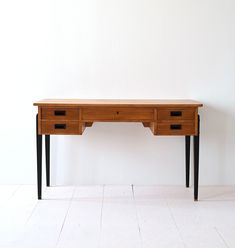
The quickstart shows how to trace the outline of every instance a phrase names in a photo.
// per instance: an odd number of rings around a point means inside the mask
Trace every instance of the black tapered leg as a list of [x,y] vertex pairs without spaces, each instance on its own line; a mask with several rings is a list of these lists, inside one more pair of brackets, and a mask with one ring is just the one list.
[[194,135],[194,200],[197,201],[198,199],[198,189],[199,173],[199,152],[200,130],[200,117],[198,114],[198,133],[195,137]]
[[38,134],[38,114],[36,117],[36,133],[37,149],[37,183],[38,195],[38,199],[41,199],[42,180],[42,135]]
[[190,177],[190,136],[185,136],[185,154],[186,170],[186,187],[189,187]]
[[46,184],[49,188],[50,184],[50,135],[45,135],[45,147],[46,155],[45,153],[46,161]]

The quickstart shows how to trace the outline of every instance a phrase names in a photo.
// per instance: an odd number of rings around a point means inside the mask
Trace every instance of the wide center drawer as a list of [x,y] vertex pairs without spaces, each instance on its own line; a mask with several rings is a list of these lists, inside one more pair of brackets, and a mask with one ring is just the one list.
[[41,111],[41,119],[44,120],[79,120],[79,109],[77,108],[56,107],[51,108],[47,107],[48,108],[42,108]]
[[192,120],[196,118],[196,109],[194,108],[159,108],[157,112],[157,116],[158,120]]
[[82,120],[85,121],[150,121],[154,119],[154,109],[152,108],[140,108],[134,107],[136,108],[122,107],[108,107],[104,108],[100,107],[96,107],[92,108],[83,108],[82,111]]

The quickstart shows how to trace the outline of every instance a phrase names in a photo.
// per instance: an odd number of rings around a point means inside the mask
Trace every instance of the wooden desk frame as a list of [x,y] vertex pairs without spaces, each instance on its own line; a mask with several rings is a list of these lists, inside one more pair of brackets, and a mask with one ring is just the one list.
[[94,122],[142,122],[144,127],[148,127],[154,135],[181,136],[185,136],[185,153],[186,175],[186,187],[189,187],[190,175],[190,146],[191,136],[193,136],[194,146],[194,201],[198,200],[199,163],[199,148],[200,126],[200,117],[198,114],[198,108],[203,106],[201,103],[193,100],[92,100],[70,99],[64,100],[49,99],[36,102],[33,105],[38,107],[38,113],[36,116],[36,129],[37,151],[37,177],[38,199],[42,199],[42,136],[45,135],[46,180],[46,185],[50,187],[50,135],[82,135],[86,127],[91,127]]

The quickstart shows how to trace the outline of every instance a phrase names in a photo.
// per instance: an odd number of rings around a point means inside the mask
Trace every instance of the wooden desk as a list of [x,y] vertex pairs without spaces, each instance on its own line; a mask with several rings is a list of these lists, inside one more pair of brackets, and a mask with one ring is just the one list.
[[202,106],[202,103],[192,100],[96,100],[74,99],[48,99],[35,102],[33,106],[38,106],[38,113],[36,117],[37,156],[37,171],[38,199],[41,199],[42,163],[42,135],[45,135],[46,165],[46,178],[47,186],[50,186],[50,135],[82,135],[86,127],[91,127],[94,122],[142,122],[144,127],[148,127],[152,131],[153,135],[163,135],[172,136],[174,135],[185,136],[186,181],[186,187],[189,187],[190,163],[190,136],[194,137],[194,200],[198,200],[198,187],[199,165],[199,139],[200,119],[198,113],[198,108]]

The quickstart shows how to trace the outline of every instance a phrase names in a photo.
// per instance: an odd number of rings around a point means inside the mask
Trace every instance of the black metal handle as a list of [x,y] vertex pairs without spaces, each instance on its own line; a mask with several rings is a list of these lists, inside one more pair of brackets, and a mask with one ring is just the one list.
[[170,124],[170,129],[173,130],[181,130],[182,129],[182,125],[180,124],[172,124],[171,126]]
[[66,124],[55,124],[54,127],[56,129],[66,129]]
[[55,116],[65,116],[66,115],[66,111],[64,110],[55,110],[54,113]]
[[170,115],[174,117],[181,116],[182,116],[182,111],[172,111],[171,110]]

